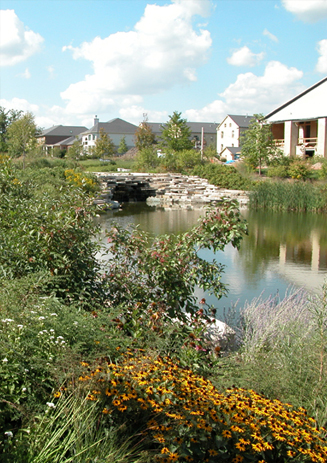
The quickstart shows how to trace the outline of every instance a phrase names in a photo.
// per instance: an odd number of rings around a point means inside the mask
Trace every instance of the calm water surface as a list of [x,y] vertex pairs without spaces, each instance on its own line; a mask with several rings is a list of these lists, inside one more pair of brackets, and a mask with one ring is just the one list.
[[[223,252],[213,253],[207,250],[201,252],[200,256],[208,260],[215,258],[225,265],[225,272],[223,276],[223,281],[228,287],[229,291],[228,296],[219,300],[197,289],[195,294],[200,298],[205,297],[208,303],[215,305],[218,309],[217,318],[224,319],[224,310],[234,306],[241,307],[246,303],[259,296],[266,298],[277,293],[282,297],[293,287],[302,287],[311,292],[319,292],[327,275],[327,215],[310,214],[263,212],[250,211],[246,209],[241,212],[248,223],[249,235],[244,238],[239,251],[228,245]],[[162,208],[150,207],[143,203],[127,203],[122,210],[111,211],[97,219],[103,230],[110,228],[112,222],[116,222],[122,225],[138,224],[142,230],[157,234],[177,233],[189,230],[203,213],[203,209],[189,210],[177,208]]]

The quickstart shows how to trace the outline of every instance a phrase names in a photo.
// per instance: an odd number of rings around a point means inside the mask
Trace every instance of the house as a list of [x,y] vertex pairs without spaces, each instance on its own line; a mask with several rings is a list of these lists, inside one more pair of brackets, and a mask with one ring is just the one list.
[[81,133],[82,142],[83,146],[83,150],[86,152],[90,151],[96,145],[96,140],[100,137],[100,133],[101,129],[110,136],[117,149],[123,136],[125,137],[125,141],[128,148],[129,149],[135,146],[135,133],[138,127],[135,125],[118,118],[113,119],[107,122],[100,122],[96,115],[94,119],[94,124],[92,128]]
[[249,127],[250,122],[254,116],[232,115],[227,115],[222,122],[218,125],[217,130],[217,153],[222,155],[222,153],[227,147],[232,148],[241,146],[241,136]]
[[[191,132],[190,140],[194,140],[195,147],[201,148],[201,144],[202,134],[203,132],[203,141],[204,147],[212,145],[212,146],[216,147],[217,127],[218,124],[214,122],[187,122],[187,126],[188,126]],[[157,141],[159,142],[161,137],[162,129],[165,125],[165,123],[147,122],[155,136]]]
[[62,142],[68,139],[72,139],[74,141],[76,137],[77,137],[83,132],[87,130],[87,128],[83,126],[68,126],[59,125],[43,130],[41,134],[37,138],[39,144],[44,146],[47,151],[55,146],[61,146],[60,143],[64,146],[66,144]]
[[327,76],[321,80],[265,116],[265,120],[271,123],[273,135],[277,143],[287,156],[311,156],[315,155],[327,157]]
[[241,154],[241,149],[238,147],[227,147],[223,149],[223,150],[220,154],[220,159],[224,158],[228,162],[234,161],[238,160]]

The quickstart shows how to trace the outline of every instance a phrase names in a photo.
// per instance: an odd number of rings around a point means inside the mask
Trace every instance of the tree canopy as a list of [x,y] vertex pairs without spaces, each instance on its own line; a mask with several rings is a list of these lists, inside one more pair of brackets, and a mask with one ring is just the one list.
[[152,130],[150,126],[147,122],[143,121],[145,122],[140,123],[138,128],[135,133],[135,145],[139,151],[150,147],[154,144],[156,143],[155,135]]
[[101,158],[113,156],[115,153],[115,146],[110,136],[105,132],[103,128],[101,128],[100,131],[100,136],[96,141],[95,145],[94,152],[95,157]]
[[262,165],[268,165],[275,159],[281,156],[281,152],[275,144],[274,142],[270,124],[264,121],[264,116],[261,114],[255,114],[251,121],[248,129],[242,137],[241,143],[241,153],[247,165],[254,169],[259,168],[259,175],[261,175]]
[[168,122],[162,126],[161,145],[165,148],[171,149],[175,151],[188,150],[193,148],[193,143],[190,138],[191,136],[191,129],[188,127],[186,119],[181,118],[181,112],[174,111]]

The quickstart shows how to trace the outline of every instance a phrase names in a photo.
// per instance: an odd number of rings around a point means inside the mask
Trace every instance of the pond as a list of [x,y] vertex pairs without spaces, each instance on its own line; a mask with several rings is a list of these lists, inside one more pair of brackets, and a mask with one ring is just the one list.
[[[310,292],[319,293],[327,275],[327,216],[319,214],[302,213],[280,213],[268,211],[252,211],[244,208],[242,215],[248,221],[249,235],[242,240],[241,247],[239,251],[228,245],[223,252],[214,253],[208,250],[202,251],[200,256],[208,260],[215,258],[226,266],[222,281],[228,285],[229,295],[219,300],[197,288],[195,293],[200,300],[204,296],[207,302],[217,307],[217,318],[223,319],[225,311],[232,307],[238,308],[255,298],[261,296],[265,298],[278,294],[282,298],[292,287],[303,288]],[[110,228],[112,221],[125,226],[131,223],[138,224],[142,230],[155,234],[165,234],[185,232],[191,228],[203,213],[203,209],[190,210],[178,208],[169,208],[151,207],[143,203],[127,203],[122,210],[116,210],[110,211],[97,219],[101,225],[103,231]]]

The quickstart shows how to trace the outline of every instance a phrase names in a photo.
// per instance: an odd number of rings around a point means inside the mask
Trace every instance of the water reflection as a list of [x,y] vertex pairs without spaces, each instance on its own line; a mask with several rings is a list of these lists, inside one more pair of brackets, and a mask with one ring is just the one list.
[[[219,252],[215,255],[207,250],[201,252],[201,256],[209,260],[215,258],[226,266],[223,281],[228,285],[229,291],[228,297],[224,298],[219,301],[198,289],[196,293],[199,298],[206,297],[207,301],[215,305],[219,311],[218,318],[222,318],[224,308],[228,308],[237,303],[239,307],[261,294],[265,297],[279,293],[282,298],[290,285],[297,287],[303,287],[309,291],[319,292],[327,275],[327,216],[315,214],[281,213],[243,210],[242,214],[248,223],[249,235],[244,238],[239,251],[228,245],[224,252]],[[165,234],[185,232],[191,228],[203,213],[203,209],[188,210],[179,208],[171,208],[167,209],[152,207],[139,203],[129,203],[120,211],[112,211],[98,219],[103,229],[109,228],[113,220],[125,226],[130,223],[138,224],[142,230],[157,234]]]

